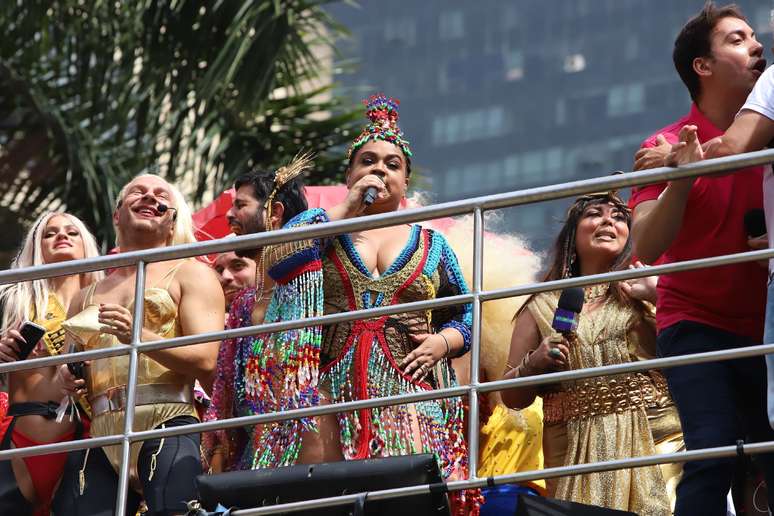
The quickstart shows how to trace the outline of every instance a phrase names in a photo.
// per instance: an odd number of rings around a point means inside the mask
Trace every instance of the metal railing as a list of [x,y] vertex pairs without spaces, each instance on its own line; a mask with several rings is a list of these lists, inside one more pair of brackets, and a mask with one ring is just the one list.
[[[720,173],[774,162],[774,149],[696,163],[678,168],[662,168],[528,189],[341,221],[288,230],[282,230],[224,240],[196,243],[40,266],[0,271],[0,284],[59,276],[117,267],[136,266],[135,299],[141,298],[145,288],[145,268],[148,263],[262,246],[304,239],[328,237],[349,232],[472,213],[474,217],[473,279],[471,293],[450,297],[254,326],[142,343],[140,339],[143,303],[135,303],[132,341],[130,345],[0,364],[0,373],[129,354],[130,360],[127,409],[123,434],[0,451],[0,460],[118,444],[122,445],[122,460],[117,497],[117,514],[124,516],[129,476],[129,452],[131,443],[145,440],[369,408],[466,395],[469,399],[468,443],[469,479],[445,483],[449,491],[574,474],[735,455],[739,451],[733,446],[531,471],[483,479],[477,475],[479,446],[478,394],[516,387],[533,386],[604,375],[643,371],[709,361],[724,360],[774,353],[774,344],[553,373],[537,376],[479,383],[479,369],[482,303],[486,301],[567,288],[756,260],[774,258],[774,249],[753,251],[656,266],[524,285],[488,291],[482,290],[483,268],[484,211],[627,187]],[[466,385],[408,394],[213,421],[172,428],[132,431],[138,355],[149,351],[262,333],[337,323],[379,316],[458,305],[469,303],[473,306],[470,382]],[[316,507],[352,504],[354,494],[331,498],[237,511],[239,515],[291,512]],[[372,500],[429,493],[429,485],[369,492],[368,498]],[[774,451],[774,442],[745,445],[744,451],[751,454]]]

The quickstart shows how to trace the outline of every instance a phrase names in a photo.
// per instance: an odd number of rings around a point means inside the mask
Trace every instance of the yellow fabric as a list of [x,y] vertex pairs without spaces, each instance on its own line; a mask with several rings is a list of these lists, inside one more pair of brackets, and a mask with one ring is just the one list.
[[[172,338],[181,334],[176,305],[166,288],[153,287],[145,290],[144,301],[144,327],[163,338]],[[95,283],[87,294],[84,310],[62,324],[84,350],[97,349],[124,345],[113,335],[100,333],[101,325],[98,320],[98,307],[92,302]],[[87,385],[90,398],[96,397],[110,389],[128,385],[129,355],[93,360],[87,370]],[[150,430],[175,417],[182,416],[198,417],[194,404],[176,403],[160,403],[135,407],[134,431]],[[180,385],[181,389],[192,388],[191,382],[185,375],[172,371],[144,354],[139,354],[138,360],[137,384],[169,384]],[[124,433],[124,411],[115,411],[98,415],[92,421],[90,433],[95,437]],[[110,446],[103,449],[114,468],[118,471],[121,463],[121,446]],[[132,443],[130,455],[130,466],[135,482],[137,461],[142,442]]]
[[46,333],[43,338],[48,353],[53,356],[61,353],[65,337],[65,332],[62,327],[62,323],[66,318],[66,312],[58,298],[53,292],[48,295],[46,313],[41,316],[35,314],[35,309],[33,305],[30,309],[30,320],[46,329]]
[[[542,435],[542,402],[538,397],[533,404],[523,410],[515,411],[507,408],[501,404],[496,405],[492,414],[480,431],[480,456],[479,475],[484,477],[508,474],[524,471],[539,470],[543,468]],[[546,487],[544,480],[528,483],[543,494]]]
[[[656,452],[644,406],[636,406],[619,412],[605,413],[604,408],[587,417],[567,420],[544,428],[544,454],[547,467],[585,463],[652,455]],[[641,515],[667,515],[671,513],[665,483],[658,466],[647,467],[563,477],[556,483],[555,494],[557,498],[614,509],[632,511]],[[580,316],[576,340],[570,344],[570,369],[578,369],[631,362],[638,359],[631,354],[629,333],[643,321],[631,308],[620,305],[613,299],[607,299],[590,314],[584,310]],[[544,293],[535,296],[527,307],[537,323],[542,338],[552,334],[551,322],[558,303],[558,293]],[[564,390],[594,389],[615,379],[621,381],[620,374],[618,378],[611,377],[565,382],[560,387]]]
[[[66,318],[66,311],[63,306],[57,295],[52,292],[48,296],[46,312],[41,316],[36,315],[34,306],[30,308],[29,315],[29,319],[33,322],[45,328],[47,333],[42,337],[47,351],[50,356],[55,356],[65,352],[64,345],[66,332],[63,327],[63,323]],[[91,416],[91,408],[85,396],[78,399],[78,403],[88,416]]]

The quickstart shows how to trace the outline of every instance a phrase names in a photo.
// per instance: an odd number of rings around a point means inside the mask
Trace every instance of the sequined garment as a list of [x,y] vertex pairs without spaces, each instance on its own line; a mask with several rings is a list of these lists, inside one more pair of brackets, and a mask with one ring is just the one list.
[[[269,272],[277,283],[266,317],[267,322],[277,320],[271,313],[278,296],[284,296],[285,305],[306,295],[316,299],[316,293],[294,290],[289,296],[284,285],[291,271],[315,270],[317,257],[321,255],[325,314],[330,314],[465,293],[467,289],[454,253],[439,233],[413,225],[407,244],[395,261],[380,277],[374,278],[365,266],[348,235],[314,243],[318,252],[275,253]],[[413,333],[425,333],[450,328],[458,330],[464,338],[464,351],[470,347],[471,306],[467,305],[424,312],[416,312],[328,326],[323,329],[318,350],[320,371],[319,388],[334,403],[416,392],[457,384],[448,359],[440,361],[424,381],[414,383],[397,365],[416,346],[408,336]],[[363,410],[338,415],[342,454],[347,459],[381,457],[413,453],[435,453],[444,476],[465,475],[467,458],[463,433],[462,404],[458,398]],[[271,385],[271,369],[263,366],[263,361],[272,360],[277,350],[268,350],[263,339],[256,339],[248,361],[246,379],[246,398],[259,413],[276,402],[267,403],[274,390],[261,385]],[[286,225],[291,227],[328,221],[324,210],[314,209],[301,214]],[[274,445],[253,437],[248,441],[255,447],[253,467],[265,467],[261,459],[275,454],[262,454],[261,449]],[[300,440],[300,434],[273,436],[290,446]],[[464,514],[477,514],[477,497],[473,494],[471,502]],[[263,438],[264,430],[257,430]]]
[[[221,420],[244,415],[252,415],[250,407],[245,405],[244,379],[248,354],[254,339],[253,335],[224,340],[219,349],[216,373],[212,391],[211,403],[204,417],[205,421]],[[205,433],[202,437],[202,447],[206,470],[215,453],[219,451],[224,454],[224,471],[238,470],[243,460],[248,434],[244,428],[239,427]],[[252,312],[254,308],[256,291],[253,287],[241,291],[232,302],[226,322],[225,329],[234,329],[252,325]]]
[[[545,427],[544,432],[545,467],[552,467],[652,455],[656,453],[646,410],[663,400],[663,386],[649,374],[626,374],[593,378],[563,383],[558,396],[567,402],[557,405],[555,395],[544,396]],[[656,466],[646,467],[563,477],[557,482],[548,482],[549,496],[555,488],[555,497],[587,504],[628,511],[643,515],[668,515],[671,511],[661,470]],[[576,340],[571,343],[569,360],[571,370],[637,361],[637,340],[632,337],[635,328],[645,320],[632,309],[621,305],[609,297],[590,314],[585,311],[581,313]],[[543,338],[552,334],[551,322],[558,303],[558,292],[537,294],[528,306]],[[561,417],[551,416],[550,404],[563,413]]]
[[[43,339],[47,353],[51,356],[55,356],[64,352],[64,345],[66,333],[62,325],[63,322],[66,318],[66,311],[58,297],[53,293],[49,293],[46,310],[46,313],[41,316],[36,315],[34,306],[30,308],[29,315],[30,320],[46,329]],[[91,408],[85,396],[78,399],[78,404],[85,412],[87,416],[91,416]]]
[[[164,285],[147,288],[144,293],[144,327],[164,339],[181,336],[181,328],[176,304],[167,289],[177,267],[168,272],[162,280],[167,280]],[[115,336],[99,332],[102,325],[98,320],[98,310],[92,299],[97,284],[93,283],[86,292],[83,311],[64,322],[63,326],[85,350],[98,349],[125,345],[119,342]],[[110,390],[124,387],[128,384],[129,356],[124,355],[109,358],[94,360],[87,369],[86,380],[91,401]],[[136,405],[134,417],[134,431],[150,430],[175,417],[186,416],[199,417],[192,403],[180,403],[167,402],[160,403]],[[138,358],[137,385],[164,385],[179,386],[180,390],[188,389],[193,390],[193,383],[187,376],[169,369],[152,359],[146,354],[140,354]],[[94,437],[122,434],[124,428],[124,410],[113,410],[94,416],[89,433]],[[117,473],[122,465],[121,446],[105,446],[103,450]],[[137,459],[143,442],[135,442],[130,447],[130,470],[133,482],[137,479]],[[127,309],[133,310],[134,302]]]

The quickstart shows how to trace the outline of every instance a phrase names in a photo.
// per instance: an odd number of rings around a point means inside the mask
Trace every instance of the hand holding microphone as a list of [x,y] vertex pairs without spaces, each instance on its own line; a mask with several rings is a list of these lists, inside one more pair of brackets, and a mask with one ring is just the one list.
[[379,175],[374,173],[365,175],[356,181],[350,188],[348,196],[342,205],[346,211],[345,217],[356,216],[361,214],[370,206],[380,198],[386,190],[384,179]]
[[584,292],[582,288],[578,287],[573,287],[562,290],[552,323],[552,327],[557,333],[545,339],[549,345],[556,344],[556,346],[551,346],[547,353],[550,358],[556,361],[558,366],[565,368],[569,365],[567,361],[569,350],[566,345],[567,337],[573,336],[577,328],[581,311],[584,303]]
[[[368,186],[363,196],[362,202],[365,207],[372,205],[377,198],[379,193],[379,189],[375,186]],[[384,179],[378,175],[373,174],[365,177],[374,177],[378,179],[384,187]]]

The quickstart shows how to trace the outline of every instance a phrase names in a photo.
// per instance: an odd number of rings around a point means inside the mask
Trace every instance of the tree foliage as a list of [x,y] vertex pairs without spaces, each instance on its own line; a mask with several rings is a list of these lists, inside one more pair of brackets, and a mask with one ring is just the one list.
[[330,93],[329,87],[318,86],[322,69],[316,55],[331,48],[331,41],[343,31],[321,8],[322,0],[224,0],[209,2],[186,0],[135,0],[130,2],[93,0],[14,0],[0,11],[0,144],[0,195],[3,200],[0,223],[28,221],[45,209],[64,208],[84,219],[103,239],[110,238],[112,202],[121,186],[136,173],[153,170],[178,183],[197,200],[207,193],[223,190],[237,174],[251,168],[275,169],[302,149],[316,151],[320,157],[310,180],[317,183],[338,180],[342,171],[341,146],[348,140],[358,114]]

